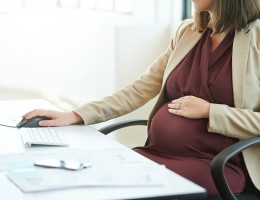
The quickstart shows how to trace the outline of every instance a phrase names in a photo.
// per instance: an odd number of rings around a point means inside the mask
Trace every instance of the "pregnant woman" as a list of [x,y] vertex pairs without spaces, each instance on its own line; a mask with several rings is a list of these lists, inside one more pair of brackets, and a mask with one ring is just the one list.
[[[106,121],[123,115],[133,111],[157,96],[159,96],[150,114],[148,122],[148,137],[144,146],[134,148],[135,151],[165,166],[171,170],[189,179],[207,189],[209,196],[217,196],[218,192],[211,177],[210,170],[210,164],[214,156],[220,151],[241,139],[253,137],[260,133],[260,86],[260,0],[237,0],[233,1],[219,0],[193,0],[195,11],[194,19],[186,20],[180,25],[168,48],[137,80],[111,95],[101,100],[87,103],[70,112],[62,112],[38,109],[27,113],[23,116],[26,120],[36,116],[45,116],[51,119],[41,121],[40,126],[59,126],[83,123],[87,125]],[[238,194],[243,191],[248,177],[260,177],[260,160],[255,160],[253,155],[260,154],[259,149],[251,147],[244,156],[238,155],[229,161],[226,168],[226,176],[233,193]],[[256,187],[260,190],[260,178],[251,179]]]

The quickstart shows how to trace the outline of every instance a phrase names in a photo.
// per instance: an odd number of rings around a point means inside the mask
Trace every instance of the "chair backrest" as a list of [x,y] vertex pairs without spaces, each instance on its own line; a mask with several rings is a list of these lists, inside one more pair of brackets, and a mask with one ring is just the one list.
[[255,186],[252,182],[249,176],[248,176],[245,188],[243,194],[253,194],[258,197],[259,197],[260,200],[260,192]]

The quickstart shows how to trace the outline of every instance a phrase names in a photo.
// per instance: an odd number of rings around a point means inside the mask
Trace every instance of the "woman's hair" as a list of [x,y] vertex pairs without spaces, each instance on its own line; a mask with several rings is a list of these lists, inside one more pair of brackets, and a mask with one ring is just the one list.
[[214,33],[220,33],[224,31],[228,28],[232,28],[239,31],[247,26],[251,22],[257,19],[260,19],[260,0],[214,0],[213,11],[212,9],[211,15],[208,11],[202,12],[195,12],[195,29],[200,32],[201,32],[208,28],[212,28]]

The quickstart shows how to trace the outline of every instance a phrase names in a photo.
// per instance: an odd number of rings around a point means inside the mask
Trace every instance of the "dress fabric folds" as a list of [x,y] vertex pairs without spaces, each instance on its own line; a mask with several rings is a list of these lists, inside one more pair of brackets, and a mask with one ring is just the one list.
[[[209,196],[219,195],[213,181],[210,171],[210,164],[214,156],[219,152],[237,141],[237,139],[224,136],[216,133],[208,132],[207,129],[208,119],[190,119],[172,114],[168,112],[168,103],[175,99],[185,96],[192,95],[203,99],[211,103],[224,104],[234,108],[232,81],[232,50],[234,35],[234,31],[230,31],[215,50],[211,53],[211,43],[210,36],[212,32],[209,28],[197,44],[170,74],[166,82],[165,91],[165,96],[166,102],[157,112],[152,120],[146,143],[144,147],[136,147],[134,150],[158,163],[163,164],[169,169],[206,188]],[[226,176],[231,188],[234,193],[241,193],[245,186],[246,177],[244,164],[241,155],[231,159],[226,168]]]

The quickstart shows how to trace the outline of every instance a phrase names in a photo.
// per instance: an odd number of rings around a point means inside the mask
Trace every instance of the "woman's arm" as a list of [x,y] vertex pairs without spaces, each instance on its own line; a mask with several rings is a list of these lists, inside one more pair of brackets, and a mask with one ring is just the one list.
[[218,104],[210,104],[209,120],[208,129],[209,132],[214,132],[222,134],[227,136],[241,139],[245,139],[258,135],[260,135],[260,112],[255,112],[251,110],[247,109],[243,109],[230,107],[226,105]]

